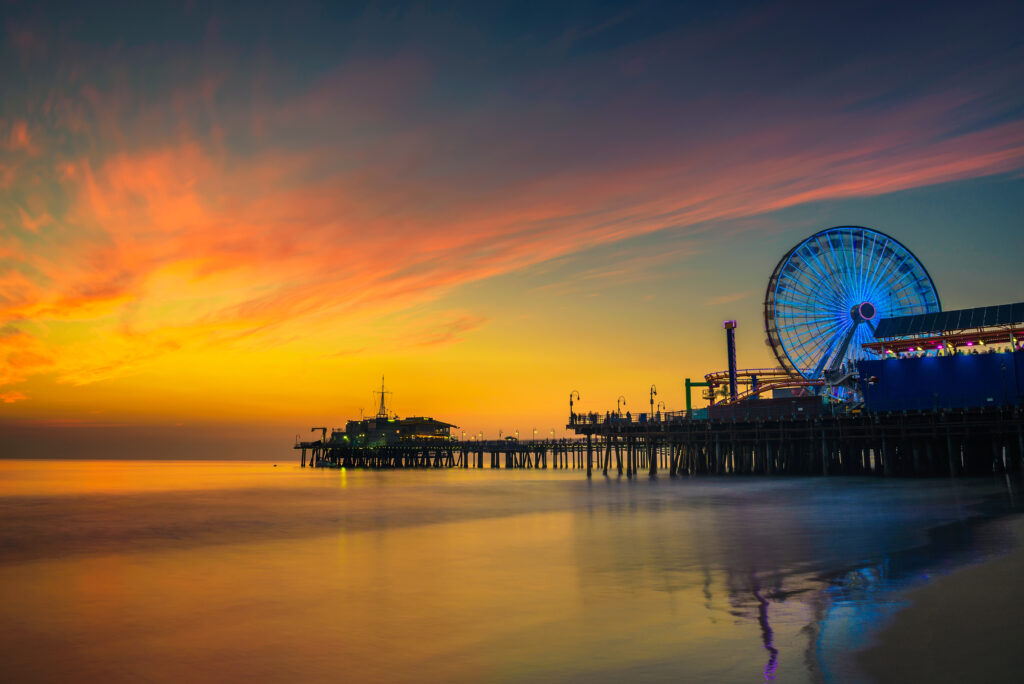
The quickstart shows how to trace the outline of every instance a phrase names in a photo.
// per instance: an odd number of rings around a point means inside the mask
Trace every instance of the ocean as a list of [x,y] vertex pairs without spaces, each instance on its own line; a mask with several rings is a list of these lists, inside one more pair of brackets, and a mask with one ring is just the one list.
[[509,471],[471,470],[376,472],[299,468],[295,463],[161,461],[3,460],[0,468],[0,681],[538,682],[756,682],[866,682],[852,657],[902,605],[901,592],[952,570],[1005,553],[1017,542],[1009,527],[1018,512],[1018,483],[1007,480],[896,480],[832,478],[587,478],[581,471]]

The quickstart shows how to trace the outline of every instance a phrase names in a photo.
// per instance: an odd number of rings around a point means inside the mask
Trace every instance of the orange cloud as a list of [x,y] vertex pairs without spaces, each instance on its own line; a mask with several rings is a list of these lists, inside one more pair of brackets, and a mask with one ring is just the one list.
[[21,383],[31,376],[47,370],[53,366],[54,360],[53,354],[39,338],[10,327],[0,328],[0,386]]
[[24,393],[17,391],[7,391],[9,392],[0,393],[0,400],[4,403],[13,403],[27,399],[26,395]]
[[12,151],[23,151],[33,156],[39,153],[39,148],[33,144],[29,133],[27,120],[17,120],[12,123],[9,135],[8,146]]
[[40,228],[50,224],[53,220],[49,213],[45,212],[36,217],[30,216],[23,208],[19,207],[18,209],[21,219],[21,223],[24,228],[30,232],[34,233],[38,233]]

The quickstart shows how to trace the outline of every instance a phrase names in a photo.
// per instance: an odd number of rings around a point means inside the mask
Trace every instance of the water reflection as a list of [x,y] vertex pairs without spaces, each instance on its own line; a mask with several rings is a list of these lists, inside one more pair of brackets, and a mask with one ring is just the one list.
[[[857,677],[846,654],[866,642],[870,629],[892,610],[892,590],[1004,549],[1011,543],[1006,527],[985,522],[1016,509],[998,482],[875,482],[839,479],[642,481],[582,480],[574,473],[373,473],[270,469],[270,464],[153,465],[117,472],[118,465],[77,463],[75,473],[97,482],[112,468],[116,485],[76,486],[59,466],[48,485],[46,470],[11,473],[0,462],[0,588],[0,642],[7,679],[156,680],[249,678],[288,681],[583,681],[852,681]],[[155,477],[132,487],[139,469]]]
[[768,618],[768,612],[769,602],[760,595],[759,589],[755,588],[753,595],[758,602],[759,606],[758,613],[758,620],[761,630],[762,640],[765,648],[770,654],[763,673],[766,681],[775,680],[775,673],[778,657],[778,651],[773,644],[773,633]]

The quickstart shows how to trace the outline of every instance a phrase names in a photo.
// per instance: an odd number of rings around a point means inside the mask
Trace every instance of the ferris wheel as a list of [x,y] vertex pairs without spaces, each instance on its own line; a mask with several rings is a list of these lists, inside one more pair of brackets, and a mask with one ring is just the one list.
[[839,369],[845,361],[862,358],[861,344],[872,340],[874,328],[880,318],[941,311],[940,300],[930,276],[919,260],[901,243],[880,231],[856,226],[840,226],[818,232],[792,248],[780,261],[770,278],[766,294],[764,312],[768,342],[783,368],[792,375],[813,381]]

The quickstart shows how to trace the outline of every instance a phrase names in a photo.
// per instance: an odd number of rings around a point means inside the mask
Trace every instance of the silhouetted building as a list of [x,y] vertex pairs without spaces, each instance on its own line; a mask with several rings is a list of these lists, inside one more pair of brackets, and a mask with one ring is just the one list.
[[332,435],[332,439],[346,439],[355,444],[372,446],[394,444],[412,440],[437,439],[449,439],[450,429],[457,426],[427,417],[390,418],[377,416],[372,418],[348,421],[344,433],[337,431]]

